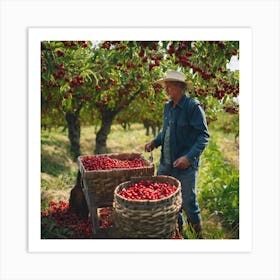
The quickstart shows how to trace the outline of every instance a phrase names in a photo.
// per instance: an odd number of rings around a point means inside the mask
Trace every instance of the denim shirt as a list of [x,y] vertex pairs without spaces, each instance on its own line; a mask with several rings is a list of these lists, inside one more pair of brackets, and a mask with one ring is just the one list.
[[153,141],[156,147],[162,146],[160,163],[163,163],[163,149],[166,130],[169,123],[170,129],[170,156],[171,162],[173,162],[180,157],[183,156],[187,157],[193,167],[197,169],[200,163],[200,157],[208,143],[210,137],[204,112],[200,104],[192,98],[184,94],[174,109],[174,119],[171,118],[171,112],[173,104],[173,100],[165,103],[163,119],[163,126],[162,130]]

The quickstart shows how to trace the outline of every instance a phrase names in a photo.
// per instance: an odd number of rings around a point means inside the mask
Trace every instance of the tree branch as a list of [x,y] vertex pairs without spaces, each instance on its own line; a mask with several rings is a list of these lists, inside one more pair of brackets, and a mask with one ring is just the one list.
[[[127,106],[128,105],[137,97],[137,94],[143,90],[143,85],[141,85],[139,89],[133,93],[127,101],[127,102],[122,103]],[[119,106],[115,111],[116,111],[116,114],[120,112],[123,108]]]

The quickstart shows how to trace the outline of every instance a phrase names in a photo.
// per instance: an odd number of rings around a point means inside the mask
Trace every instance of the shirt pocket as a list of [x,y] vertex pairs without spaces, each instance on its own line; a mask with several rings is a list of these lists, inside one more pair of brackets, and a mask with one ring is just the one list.
[[177,135],[178,139],[184,142],[185,142],[185,141],[188,136],[190,127],[188,122],[187,121],[179,120],[177,123]]

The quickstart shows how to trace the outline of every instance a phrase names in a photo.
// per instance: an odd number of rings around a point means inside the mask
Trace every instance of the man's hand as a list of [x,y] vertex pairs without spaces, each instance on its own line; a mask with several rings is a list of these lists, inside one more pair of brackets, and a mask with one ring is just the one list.
[[184,156],[181,157],[174,161],[173,166],[174,167],[182,169],[187,169],[190,165],[190,161]]
[[153,142],[152,140],[151,142],[147,143],[144,148],[145,150],[145,152],[151,152],[155,147],[154,143]]

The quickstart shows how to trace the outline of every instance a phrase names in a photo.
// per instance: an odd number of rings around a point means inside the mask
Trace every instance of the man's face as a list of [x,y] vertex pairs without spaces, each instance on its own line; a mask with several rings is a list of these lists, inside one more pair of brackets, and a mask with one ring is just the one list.
[[182,90],[176,83],[168,81],[169,82],[165,82],[165,88],[168,95],[170,99],[174,100],[175,97],[175,99],[182,95]]

